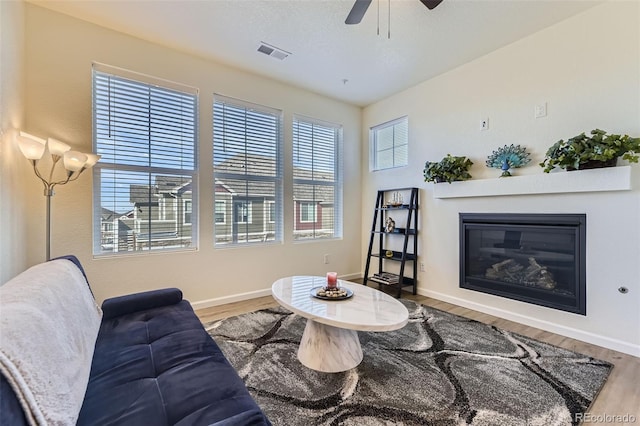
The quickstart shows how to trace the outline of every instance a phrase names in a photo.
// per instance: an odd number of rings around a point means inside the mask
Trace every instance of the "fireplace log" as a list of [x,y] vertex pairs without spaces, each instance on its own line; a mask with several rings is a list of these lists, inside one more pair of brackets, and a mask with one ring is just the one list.
[[518,284],[531,287],[538,287],[550,290],[554,289],[557,284],[552,274],[548,271],[546,267],[539,264],[534,257],[528,257],[529,266],[526,268],[514,259],[507,259],[492,265],[485,271],[485,277],[494,280]]
[[534,257],[529,257],[528,259],[529,263],[529,267],[525,270],[525,280],[530,280],[536,276],[536,275],[540,274],[542,270],[546,270],[546,267],[543,267],[537,263],[537,262]]

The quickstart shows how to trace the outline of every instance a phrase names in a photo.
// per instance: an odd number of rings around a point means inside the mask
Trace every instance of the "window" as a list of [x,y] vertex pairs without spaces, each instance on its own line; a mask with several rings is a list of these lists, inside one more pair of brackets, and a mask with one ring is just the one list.
[[342,134],[342,126],[304,117],[294,116],[293,127],[293,199],[295,208],[294,212],[294,240],[303,240],[329,238],[337,238],[342,236],[342,168],[339,160]]
[[271,201],[265,201],[266,222],[269,223],[274,223],[276,219],[275,208],[275,202]]
[[406,166],[408,163],[408,117],[404,117],[370,128],[370,170],[373,171]]
[[[197,90],[192,88],[101,64],[93,64],[93,126],[95,151],[103,157],[94,169],[94,255],[184,248],[197,246],[196,219],[191,203],[197,199]],[[113,222],[113,243],[102,234],[104,220]],[[188,198],[189,214],[177,215],[178,208],[187,207]]]
[[192,201],[190,200],[183,200],[183,223],[186,224],[191,224],[192,212]]
[[[282,241],[282,178],[283,174],[282,153],[283,148],[282,125],[282,111],[221,96],[215,94],[213,110],[213,132],[214,200],[228,200],[233,208],[231,223],[224,224],[216,221],[214,225],[215,245],[218,247],[230,244]],[[275,223],[268,227],[264,224],[265,217],[271,213],[264,210],[271,208],[268,202],[272,202],[274,207],[273,219]]]
[[226,202],[224,201],[216,200],[215,203],[215,224],[225,224],[226,222]]
[[238,224],[252,224],[252,201],[240,201],[234,203],[235,215],[235,222]]
[[166,204],[167,204],[165,199],[160,199],[159,202],[159,218],[162,220],[166,219]]
[[316,202],[300,202],[300,221],[308,223],[309,222],[316,222]]

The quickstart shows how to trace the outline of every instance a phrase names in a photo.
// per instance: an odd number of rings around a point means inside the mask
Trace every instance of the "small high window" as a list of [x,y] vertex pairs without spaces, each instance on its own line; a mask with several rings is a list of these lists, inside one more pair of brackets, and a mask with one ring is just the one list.
[[370,129],[370,170],[374,171],[405,166],[408,164],[408,117],[405,116],[392,121],[375,126]]

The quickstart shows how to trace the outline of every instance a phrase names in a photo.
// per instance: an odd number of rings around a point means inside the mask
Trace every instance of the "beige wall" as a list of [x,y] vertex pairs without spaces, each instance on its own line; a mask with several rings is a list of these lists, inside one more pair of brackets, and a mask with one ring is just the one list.
[[27,197],[22,183],[27,175],[29,164],[19,152],[15,140],[16,129],[20,128],[24,121],[23,95],[24,89],[24,4],[19,1],[0,1],[0,8],[0,209],[0,285],[26,268],[27,241],[26,234]]
[[[323,274],[329,268],[343,274],[358,274],[361,260],[360,241],[360,169],[361,109],[356,107],[258,76],[181,53],[29,4],[26,8],[27,23],[26,56],[27,66],[26,115],[30,132],[60,139],[83,151],[92,150],[91,97],[91,63],[95,61],[178,82],[199,88],[200,164],[200,242],[198,251],[94,259],[92,255],[92,181],[90,174],[59,189],[53,199],[52,214],[52,257],[70,253],[78,255],[85,267],[98,299],[132,292],[177,285],[191,302],[230,297],[244,293],[268,291],[273,281],[280,277],[298,274]],[[342,240],[294,244],[291,237],[293,204],[287,199],[285,206],[285,244],[222,249],[213,249],[212,148],[212,105],[214,92],[283,110],[285,129],[285,164],[290,164],[292,156],[292,118],[294,113],[342,124],[344,128],[345,191],[344,236]],[[44,232],[44,204],[33,209],[28,218],[30,227],[29,264],[40,262],[44,257],[44,247],[40,237]],[[285,174],[285,198],[291,196],[291,169]],[[330,253],[331,264],[324,265],[322,256]]]
[[[517,174],[541,174],[540,162],[547,148],[556,141],[597,127],[610,131],[640,136],[640,4],[636,2],[608,2],[364,109],[363,114],[363,207],[373,203],[375,190],[382,187],[399,186],[421,186],[420,259],[427,271],[419,274],[419,293],[613,348],[640,355],[640,166],[633,166],[633,190],[624,192],[441,199],[433,199],[433,183],[424,183],[422,173],[425,160],[437,161],[448,153],[469,156],[475,163],[471,171],[474,178],[496,178],[501,171],[485,167],[486,157],[498,147],[511,143],[525,145],[533,157],[529,167],[515,170]],[[574,315],[459,288],[458,212],[500,212],[587,213],[587,316]],[[368,142],[366,137],[369,127],[408,114],[410,137],[410,166],[398,170],[370,173],[367,168]],[[534,119],[534,105],[547,101],[548,117]],[[479,131],[480,119],[489,117],[490,130]],[[631,291],[625,296],[616,290],[625,285]],[[363,220],[363,235],[366,230],[368,220]],[[363,219],[371,214],[364,209]]]

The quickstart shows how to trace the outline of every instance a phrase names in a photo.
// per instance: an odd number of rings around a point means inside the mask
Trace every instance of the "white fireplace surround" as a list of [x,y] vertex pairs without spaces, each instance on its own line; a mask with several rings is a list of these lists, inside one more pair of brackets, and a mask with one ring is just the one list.
[[[419,276],[418,293],[482,312],[636,356],[640,356],[640,204],[638,193],[640,174],[637,166],[619,166],[611,168],[549,173],[539,173],[504,178],[476,179],[463,182],[427,184],[422,199],[423,207],[420,220],[422,224],[420,258],[424,263],[426,272]],[[587,272],[587,317],[459,288],[458,213],[584,213],[587,217]],[[618,291],[618,287],[627,287],[630,291],[625,294]]]
[[590,192],[631,190],[631,166],[620,166],[616,167],[585,170],[579,170],[571,172],[541,173],[539,174],[501,178],[473,180],[448,184],[437,184],[434,188],[434,198],[452,198],[536,194],[567,193]]

